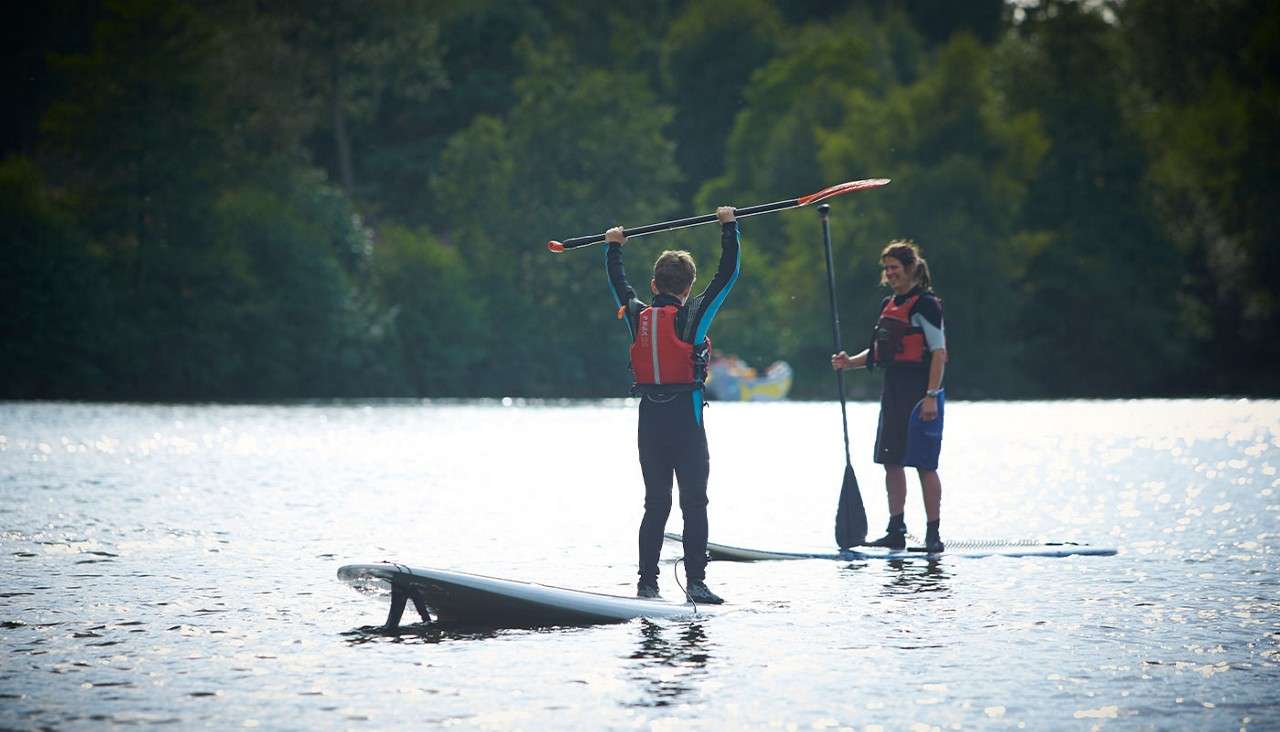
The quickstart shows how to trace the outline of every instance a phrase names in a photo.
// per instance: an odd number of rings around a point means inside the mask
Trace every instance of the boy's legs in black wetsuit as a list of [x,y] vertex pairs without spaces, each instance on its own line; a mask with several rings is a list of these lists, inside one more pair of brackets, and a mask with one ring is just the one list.
[[692,395],[682,392],[667,402],[657,402],[646,396],[641,403],[638,434],[639,456],[646,489],[644,514],[639,533],[639,574],[642,580],[656,581],[664,528],[670,513],[673,476],[678,480],[684,527],[685,572],[690,582],[705,579],[706,547],[708,532],[707,509],[707,482],[709,474],[709,457],[705,432],[694,416]]
[[675,468],[666,460],[665,451],[646,446],[643,436],[640,441],[640,460],[645,486],[644,512],[639,532],[639,574],[642,582],[653,585],[657,584],[658,564],[665,526],[671,509],[671,491]]

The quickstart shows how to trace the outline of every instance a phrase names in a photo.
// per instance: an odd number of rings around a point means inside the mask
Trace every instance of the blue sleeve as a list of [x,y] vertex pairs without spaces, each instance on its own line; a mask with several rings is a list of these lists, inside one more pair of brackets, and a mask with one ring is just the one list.
[[710,284],[696,299],[696,303],[691,313],[692,342],[696,344],[704,339],[716,314],[739,276],[741,263],[739,227],[736,221],[722,225],[721,244],[722,248],[718,269]]

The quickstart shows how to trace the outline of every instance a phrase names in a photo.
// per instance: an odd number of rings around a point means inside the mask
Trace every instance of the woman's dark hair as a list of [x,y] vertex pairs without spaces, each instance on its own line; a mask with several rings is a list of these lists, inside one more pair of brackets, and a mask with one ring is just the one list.
[[[907,275],[912,278],[913,282],[927,292],[932,291],[932,283],[927,261],[921,256],[919,247],[913,242],[909,240],[893,240],[886,245],[881,254],[881,261],[888,256],[898,260],[902,265]],[[881,277],[881,285],[888,285],[887,280],[882,270]]]

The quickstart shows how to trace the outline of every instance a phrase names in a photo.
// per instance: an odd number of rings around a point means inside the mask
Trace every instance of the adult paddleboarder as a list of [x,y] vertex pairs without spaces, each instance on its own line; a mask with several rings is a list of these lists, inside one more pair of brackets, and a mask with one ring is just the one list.
[[884,466],[889,518],[885,536],[867,545],[901,549],[906,547],[905,503],[907,490],[905,467],[915,467],[920,481],[927,522],[925,549],[931,553],[942,552],[945,547],[940,537],[941,480],[937,472],[945,397],[942,386],[947,354],[941,300],[934,294],[928,265],[917,245],[907,240],[893,240],[881,251],[882,283],[893,290],[883,301],[870,346],[853,357],[842,350],[831,357],[833,369],[878,368],[885,370],[874,460]]

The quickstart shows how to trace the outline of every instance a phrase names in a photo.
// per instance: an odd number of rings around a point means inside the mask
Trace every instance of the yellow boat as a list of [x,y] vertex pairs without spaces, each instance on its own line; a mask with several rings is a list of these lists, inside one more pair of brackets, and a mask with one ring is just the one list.
[[786,398],[792,383],[792,369],[785,361],[776,361],[764,370],[763,374],[748,366],[742,359],[732,356],[712,358],[706,383],[707,394],[713,399],[725,401],[775,401]]

